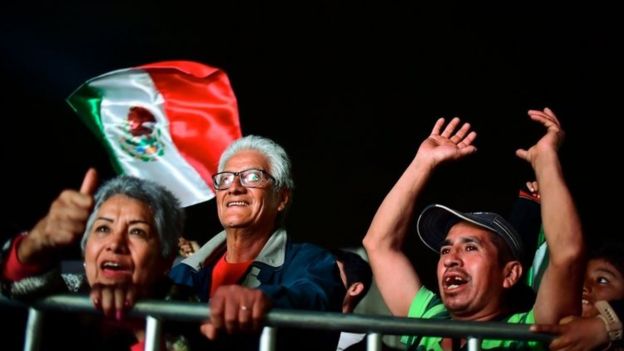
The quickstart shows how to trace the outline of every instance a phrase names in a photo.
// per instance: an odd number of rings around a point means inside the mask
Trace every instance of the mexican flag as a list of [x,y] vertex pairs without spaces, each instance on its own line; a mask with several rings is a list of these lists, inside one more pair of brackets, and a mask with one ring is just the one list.
[[236,98],[226,74],[219,69],[192,61],[166,61],[110,72],[87,81],[67,98],[69,104],[107,149],[115,168],[118,172],[152,180],[166,186],[179,198],[183,206],[188,206],[214,198],[211,176],[216,172],[220,155],[229,144],[241,136]]

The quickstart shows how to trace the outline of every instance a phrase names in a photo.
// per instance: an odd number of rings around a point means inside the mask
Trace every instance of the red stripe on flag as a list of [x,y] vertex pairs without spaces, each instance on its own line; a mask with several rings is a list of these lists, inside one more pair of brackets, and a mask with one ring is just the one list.
[[216,172],[220,155],[233,141],[241,137],[241,132],[236,98],[227,76],[224,72],[216,68],[190,61],[167,61],[144,65],[139,67],[149,73],[156,87],[165,99],[164,109],[170,124],[170,130],[174,143],[185,160],[196,169],[202,178],[212,187],[212,181],[211,176]]

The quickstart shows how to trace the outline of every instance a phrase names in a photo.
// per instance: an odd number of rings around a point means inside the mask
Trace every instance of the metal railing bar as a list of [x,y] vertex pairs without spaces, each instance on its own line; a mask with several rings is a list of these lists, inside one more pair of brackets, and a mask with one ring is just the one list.
[[260,351],[274,351],[276,346],[276,340],[277,328],[265,326],[262,331],[260,339],[259,348]]
[[[293,310],[273,309],[267,315],[265,321],[266,325],[277,327],[288,327],[368,333],[376,333],[396,335],[421,335],[455,337],[463,337],[467,335],[482,339],[503,339],[549,341],[553,339],[551,335],[531,332],[527,324],[509,324],[497,322],[483,322],[434,320],[373,315],[350,314],[343,314],[335,312],[324,312]],[[209,307],[205,304],[186,302],[150,300],[144,300],[136,303],[133,309],[127,312],[129,316],[143,317],[149,315],[165,319],[184,321],[205,321],[209,315]],[[27,307],[32,306],[43,310],[48,309],[70,311],[81,311],[93,313],[95,309],[88,297],[73,295],[56,295],[36,301],[30,305],[22,304]],[[0,302],[7,301],[5,297],[0,297]]]
[[481,340],[477,338],[472,337],[468,337],[467,344],[467,350],[470,351],[481,351]]
[[24,345],[24,351],[38,351],[40,346],[39,337],[43,322],[43,313],[35,308],[29,308],[28,315],[27,323],[25,332]]
[[160,336],[162,331],[162,322],[158,319],[148,315],[146,318],[145,348],[146,351],[159,351],[161,345],[160,340],[161,340]]
[[379,351],[381,350],[382,342],[382,338],[381,334],[377,333],[369,333],[371,334],[367,334],[366,339],[367,337],[367,345],[366,350],[369,351]]

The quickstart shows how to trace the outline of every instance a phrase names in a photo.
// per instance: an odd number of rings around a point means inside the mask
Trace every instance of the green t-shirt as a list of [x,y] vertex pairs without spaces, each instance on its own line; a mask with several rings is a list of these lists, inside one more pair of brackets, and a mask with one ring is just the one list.
[[[423,286],[419,290],[412,302],[407,316],[413,318],[434,319],[440,319],[447,320],[452,318],[438,296]],[[534,341],[512,340],[501,340],[483,339],[480,346],[484,350],[494,350],[498,349],[513,350],[545,350],[543,343]],[[442,351],[440,344],[442,337],[416,336],[402,336],[401,342],[410,346],[410,350],[418,342],[416,350],[421,351],[429,350]],[[527,324],[531,324],[535,323],[533,310],[528,312],[513,314],[506,318],[506,323]]]

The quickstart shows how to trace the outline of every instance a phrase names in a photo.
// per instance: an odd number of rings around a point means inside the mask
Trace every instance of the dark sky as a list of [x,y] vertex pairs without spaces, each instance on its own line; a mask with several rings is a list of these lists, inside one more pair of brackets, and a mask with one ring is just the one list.
[[[159,3],[129,1],[122,5],[94,1],[4,3],[0,12],[0,78],[5,85],[0,98],[3,108],[2,168],[5,200],[1,232],[3,237],[32,226],[62,189],[78,186],[87,167],[96,166],[105,179],[114,175],[105,152],[64,101],[71,91],[88,79],[111,70],[168,59],[195,60],[223,68],[228,73],[238,98],[243,134],[261,134],[280,142],[292,156],[297,187],[287,227],[297,238],[329,246],[358,246],[378,205],[405,168],[438,116],[459,116],[472,123],[478,134],[478,154],[438,171],[418,207],[435,200],[465,210],[492,210],[507,214],[519,187],[532,176],[528,165],[514,156],[515,148],[529,146],[541,136],[542,129],[527,118],[526,110],[550,106],[560,117],[568,136],[561,153],[566,173],[590,235],[622,236],[611,220],[619,215],[619,206],[605,206],[622,199],[615,164],[621,160],[621,132],[614,126],[622,114],[614,103],[623,98],[617,74],[623,61],[615,55],[622,45],[621,25],[615,22],[615,11],[597,4],[578,6],[545,6],[537,1],[518,2],[498,7],[446,3],[435,5],[401,4],[390,1],[351,5],[335,1],[288,4],[265,4],[223,1],[199,6],[181,1]],[[189,236],[201,238],[218,230],[214,202],[190,208]]]

